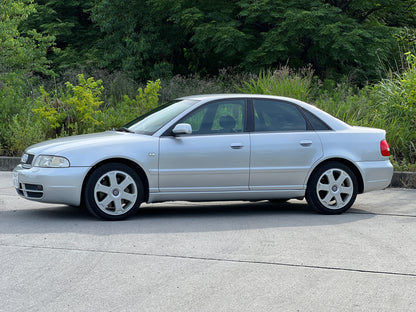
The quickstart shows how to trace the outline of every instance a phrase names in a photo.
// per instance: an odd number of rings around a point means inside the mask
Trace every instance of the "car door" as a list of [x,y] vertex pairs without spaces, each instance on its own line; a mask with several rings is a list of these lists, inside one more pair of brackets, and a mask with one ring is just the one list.
[[192,134],[175,136],[170,134],[160,137],[159,170],[159,192],[209,192],[232,191],[248,191],[250,144],[249,134],[244,132],[246,116],[246,101],[242,99],[232,99],[212,102],[206,104],[198,108],[179,122],[192,125]]
[[250,188],[251,190],[272,189],[290,189],[294,190],[299,189],[304,189],[308,173],[313,164],[322,156],[322,145],[319,137],[316,132],[311,130],[303,115],[295,104],[286,101],[259,99],[253,99],[254,125],[254,131],[251,135]]

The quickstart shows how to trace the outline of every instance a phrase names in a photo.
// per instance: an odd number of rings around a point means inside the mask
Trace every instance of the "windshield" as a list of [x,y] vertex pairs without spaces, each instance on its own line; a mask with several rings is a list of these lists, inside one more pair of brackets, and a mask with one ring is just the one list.
[[158,130],[168,122],[181,113],[197,102],[198,101],[192,100],[175,100],[158,107],[148,113],[143,115],[132,121],[123,127],[135,132],[136,133],[152,135],[154,133]]

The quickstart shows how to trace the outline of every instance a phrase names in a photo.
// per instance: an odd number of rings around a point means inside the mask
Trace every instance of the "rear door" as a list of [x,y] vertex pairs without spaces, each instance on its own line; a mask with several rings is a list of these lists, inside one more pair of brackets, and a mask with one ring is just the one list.
[[305,188],[306,179],[310,169],[317,160],[323,156],[321,140],[315,131],[311,130],[305,118],[296,105],[289,102],[279,100],[253,99],[254,121],[254,130],[251,134],[250,186],[251,190],[289,189],[296,190]]

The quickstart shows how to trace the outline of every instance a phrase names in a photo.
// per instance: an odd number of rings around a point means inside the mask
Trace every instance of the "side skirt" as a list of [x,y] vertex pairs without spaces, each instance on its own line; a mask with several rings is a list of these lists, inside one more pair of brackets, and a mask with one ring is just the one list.
[[275,190],[271,191],[244,191],[222,192],[166,192],[150,193],[148,203],[162,202],[167,201],[192,201],[196,202],[201,201],[212,201],[245,200],[260,200],[279,199],[300,198],[305,196],[305,190]]

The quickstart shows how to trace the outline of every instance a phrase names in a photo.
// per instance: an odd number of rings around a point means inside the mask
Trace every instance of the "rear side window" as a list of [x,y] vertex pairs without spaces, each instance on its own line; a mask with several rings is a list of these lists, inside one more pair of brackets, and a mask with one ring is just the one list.
[[255,131],[260,132],[272,131],[277,132],[304,131],[308,129],[306,121],[302,114],[295,105],[286,102],[273,100],[255,99],[253,102],[254,107],[255,127]]
[[306,117],[308,119],[314,130],[332,130],[329,126],[320,119],[317,117],[312,113],[307,110],[302,108],[302,110]]

